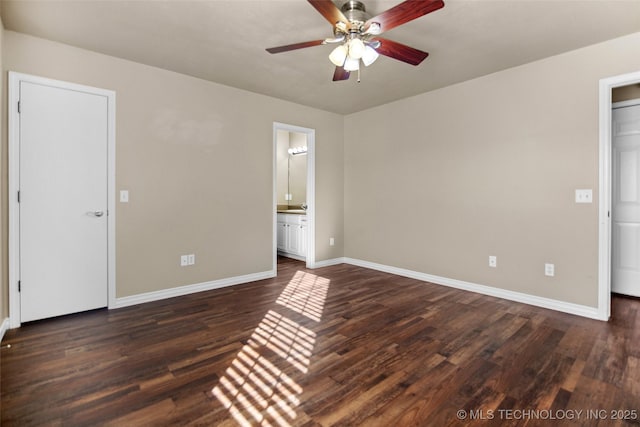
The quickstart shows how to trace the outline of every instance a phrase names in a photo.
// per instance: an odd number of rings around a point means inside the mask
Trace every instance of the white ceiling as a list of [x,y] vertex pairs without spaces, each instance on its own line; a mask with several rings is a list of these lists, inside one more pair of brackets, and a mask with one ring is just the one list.
[[[332,82],[334,67],[327,58],[333,46],[319,46],[273,55],[266,52],[265,48],[332,36],[331,25],[305,0],[128,0],[1,0],[1,11],[5,28],[158,67],[247,90],[342,114],[351,113],[620,36],[640,31],[640,0],[445,0],[445,7],[390,31],[382,36],[431,53],[424,62],[416,67],[385,57],[362,71],[360,84],[353,73],[349,81]],[[369,13],[376,15],[402,0],[364,0]]]

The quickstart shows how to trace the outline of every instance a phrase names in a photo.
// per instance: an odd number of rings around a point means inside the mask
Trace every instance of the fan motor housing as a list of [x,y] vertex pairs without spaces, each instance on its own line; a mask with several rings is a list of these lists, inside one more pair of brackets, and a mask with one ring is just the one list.
[[360,30],[366,21],[371,17],[366,11],[365,5],[361,2],[356,0],[350,0],[342,5],[341,10],[345,16],[351,24],[352,29]]

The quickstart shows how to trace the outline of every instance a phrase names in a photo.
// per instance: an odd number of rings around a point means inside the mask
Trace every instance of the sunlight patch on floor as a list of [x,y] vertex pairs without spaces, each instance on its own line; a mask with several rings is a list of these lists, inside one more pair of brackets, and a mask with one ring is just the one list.
[[[291,376],[307,374],[317,335],[310,329],[274,310],[269,310],[251,336],[228,368],[216,387],[212,388],[212,393],[224,406],[239,424],[243,426],[261,425],[289,427],[296,416],[296,409],[300,403],[299,397],[302,393],[303,389]],[[275,303],[294,311],[314,321],[320,322],[330,281],[326,279],[312,274],[298,271],[277,299]]]
[[304,373],[306,374],[315,341],[315,333],[308,329],[270,310],[255,331],[250,340],[269,349]]
[[320,321],[325,301],[329,286],[329,280],[325,278],[308,273],[298,271],[275,302],[306,316],[311,319],[316,321]]

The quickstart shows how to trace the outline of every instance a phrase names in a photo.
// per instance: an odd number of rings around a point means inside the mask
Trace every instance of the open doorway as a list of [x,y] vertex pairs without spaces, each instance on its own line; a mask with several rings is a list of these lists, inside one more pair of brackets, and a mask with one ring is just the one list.
[[640,184],[640,126],[640,83],[612,89],[612,149],[611,240],[611,289],[613,293],[636,297],[640,297]]
[[277,271],[277,258],[278,254],[305,261],[308,268],[313,268],[315,261],[315,130],[297,126],[274,122],[273,131],[273,270]]
[[[607,78],[600,81],[599,96],[600,163],[599,202],[599,239],[598,318],[602,320],[608,320],[611,314],[612,268],[613,259],[612,246],[613,237],[612,220],[612,213],[614,198],[614,177],[613,172],[614,168],[613,149],[613,116],[612,112],[614,92],[616,96],[616,101],[620,101],[620,94],[635,91],[634,85],[640,84],[640,72]],[[621,91],[616,88],[632,87]]]

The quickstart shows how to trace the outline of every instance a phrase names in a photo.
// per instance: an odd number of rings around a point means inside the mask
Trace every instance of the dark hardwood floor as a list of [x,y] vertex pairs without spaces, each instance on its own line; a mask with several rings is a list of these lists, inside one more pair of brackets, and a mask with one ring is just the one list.
[[306,270],[300,262],[280,258],[277,278],[112,311],[102,310],[31,323],[6,333],[1,358],[1,398],[2,426],[55,425],[143,425],[402,426],[491,425],[640,425],[640,300],[613,297],[613,318],[608,324],[348,265]]

